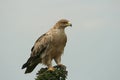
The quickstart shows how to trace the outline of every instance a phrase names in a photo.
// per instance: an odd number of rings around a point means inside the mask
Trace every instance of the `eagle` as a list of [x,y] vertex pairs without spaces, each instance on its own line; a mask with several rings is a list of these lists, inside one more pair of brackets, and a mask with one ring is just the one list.
[[64,50],[65,45],[66,47],[67,37],[65,33],[65,28],[69,26],[73,26],[72,25],[69,20],[65,19],[62,19],[60,20],[47,32],[38,38],[34,44],[34,45],[31,50],[31,54],[26,63],[24,65],[23,63],[22,69],[26,68],[25,74],[28,73],[32,72],[34,69],[39,63],[42,64],[46,65],[48,68],[48,70],[54,70],[53,66],[52,65],[52,60],[54,60],[55,61],[57,65],[62,65],[61,62],[61,57],[64,51]]

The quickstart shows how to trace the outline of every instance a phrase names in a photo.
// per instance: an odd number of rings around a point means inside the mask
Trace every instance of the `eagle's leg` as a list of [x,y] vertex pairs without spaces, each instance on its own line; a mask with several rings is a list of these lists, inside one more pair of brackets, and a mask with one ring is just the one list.
[[48,71],[54,71],[55,70],[53,66],[52,65],[52,60],[49,60],[47,65],[48,67]]
[[63,64],[61,64],[61,56],[57,57],[54,58],[54,59],[57,65],[59,66],[63,66]]

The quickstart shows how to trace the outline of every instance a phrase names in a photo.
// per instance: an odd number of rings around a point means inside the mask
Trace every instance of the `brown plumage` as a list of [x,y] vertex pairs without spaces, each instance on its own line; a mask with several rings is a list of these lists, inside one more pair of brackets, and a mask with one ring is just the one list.
[[25,73],[29,73],[33,71],[36,66],[40,63],[44,64],[44,65],[48,66],[48,69],[51,70],[52,68],[52,60],[54,59],[57,65],[61,65],[61,56],[64,50],[65,44],[66,46],[67,38],[65,32],[66,31],[64,31],[67,26],[72,26],[72,25],[69,21],[65,19],[62,19],[60,20],[47,32],[37,39],[37,40],[31,50],[31,54],[29,59],[27,61],[22,67],[22,69],[26,68],[26,69]]

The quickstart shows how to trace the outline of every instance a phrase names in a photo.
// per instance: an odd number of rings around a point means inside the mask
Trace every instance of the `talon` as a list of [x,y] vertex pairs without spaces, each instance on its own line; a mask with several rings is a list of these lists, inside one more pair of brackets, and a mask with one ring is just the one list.
[[47,71],[54,71],[56,69],[52,67],[51,67],[47,69],[49,70]]

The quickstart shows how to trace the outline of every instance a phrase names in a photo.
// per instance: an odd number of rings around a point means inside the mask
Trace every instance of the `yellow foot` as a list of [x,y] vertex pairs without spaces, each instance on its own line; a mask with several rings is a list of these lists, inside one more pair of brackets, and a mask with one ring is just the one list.
[[54,71],[56,69],[54,67],[50,67],[49,69],[48,67],[48,71]]

